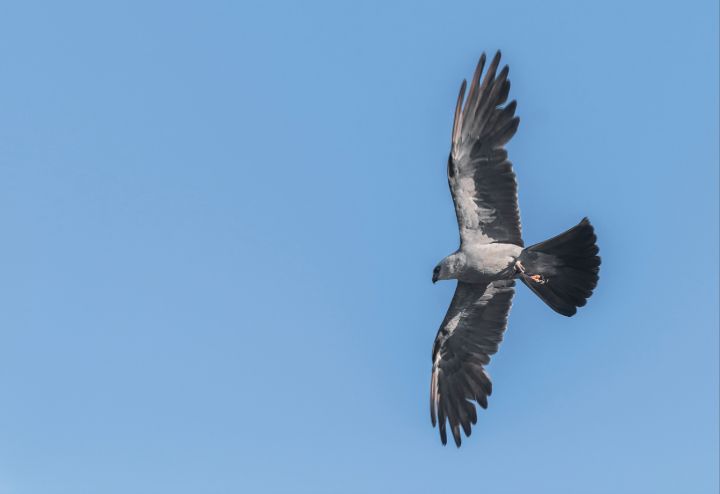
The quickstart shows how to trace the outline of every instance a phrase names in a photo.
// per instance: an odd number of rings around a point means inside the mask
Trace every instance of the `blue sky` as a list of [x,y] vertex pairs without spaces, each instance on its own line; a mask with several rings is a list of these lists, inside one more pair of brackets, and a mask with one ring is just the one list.
[[[0,493],[331,493],[476,491],[499,493],[709,493],[718,491],[718,2],[612,2],[104,2],[17,2],[0,7],[0,298]],[[517,173],[525,240],[531,244],[567,229],[587,214],[596,226],[603,263],[599,287],[586,308],[569,320],[552,312],[524,287],[519,287],[505,340],[489,368],[495,392],[463,448],[442,447],[428,415],[431,344],[452,295],[453,283],[430,284],[433,265],[457,247],[457,229],[444,173],[454,104],[461,80],[469,77],[482,50],[504,52],[522,125],[508,148]]]

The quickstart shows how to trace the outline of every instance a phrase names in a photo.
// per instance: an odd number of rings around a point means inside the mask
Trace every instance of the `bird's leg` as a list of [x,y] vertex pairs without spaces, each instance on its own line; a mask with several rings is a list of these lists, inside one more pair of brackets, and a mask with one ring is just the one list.
[[527,275],[525,268],[519,260],[516,260],[515,266],[516,272],[520,273],[524,278],[527,278],[538,284],[545,284],[547,281],[541,274]]

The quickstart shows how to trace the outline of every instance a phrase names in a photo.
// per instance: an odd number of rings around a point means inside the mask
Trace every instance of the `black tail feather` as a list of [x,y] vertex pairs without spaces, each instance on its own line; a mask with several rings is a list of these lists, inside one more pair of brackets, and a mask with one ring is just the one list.
[[[597,285],[599,268],[601,260],[598,254],[599,250],[596,244],[597,239],[593,228],[588,219],[584,218],[580,223],[567,231],[550,239],[524,249],[519,258],[525,272],[520,274],[521,280],[549,306],[558,313],[567,316],[575,315],[578,307],[583,307]],[[537,274],[541,276],[541,281],[535,281],[530,277]]]

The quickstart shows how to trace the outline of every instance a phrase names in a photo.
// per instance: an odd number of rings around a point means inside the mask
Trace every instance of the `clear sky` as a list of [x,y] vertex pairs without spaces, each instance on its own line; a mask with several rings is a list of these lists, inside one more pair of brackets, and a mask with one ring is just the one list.
[[[718,2],[529,2],[12,2],[0,7],[0,466],[0,494],[283,493],[717,493],[718,489]],[[454,282],[430,283],[432,267],[457,247],[458,235],[445,175],[453,108],[461,80],[470,77],[480,52],[503,49],[522,125],[508,148],[518,176],[525,241],[531,244],[563,231],[587,215],[596,227],[603,261],[600,283],[588,306],[571,319],[558,316],[520,285],[504,342],[489,368],[495,392],[463,448],[443,447],[430,422],[428,400],[432,342],[453,293]]]

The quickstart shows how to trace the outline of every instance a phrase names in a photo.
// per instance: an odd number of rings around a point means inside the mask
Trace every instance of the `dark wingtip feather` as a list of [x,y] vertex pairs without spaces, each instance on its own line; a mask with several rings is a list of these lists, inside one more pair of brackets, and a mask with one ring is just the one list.
[[502,69],[497,78],[499,80],[503,80],[503,81],[508,78],[509,72],[509,66],[507,65],[505,65]]
[[470,85],[470,87],[463,111],[464,113],[469,112],[470,107],[474,107],[478,98],[479,81],[484,67],[486,58],[484,51],[479,60],[472,78]]
[[458,448],[461,446],[462,441],[458,425],[456,424],[452,426],[452,432],[455,443]]
[[464,78],[459,92],[454,115],[452,135],[452,142],[454,143],[458,142],[462,126],[461,122],[462,118],[462,105],[467,85],[467,82]]
[[483,394],[479,394],[476,399],[478,403],[483,409],[487,409],[488,406],[487,395]]
[[474,73],[473,82],[473,86],[476,86],[484,67],[486,60],[486,56],[484,52],[483,52],[480,57],[476,66],[476,69]]
[[461,424],[464,432],[467,437],[470,437],[472,430],[469,422],[464,422]]
[[490,83],[495,79],[497,68],[499,64],[500,58],[500,51],[498,51],[493,58],[485,74],[481,88],[481,92],[490,87]]
[[471,403],[469,409],[470,415],[470,419],[472,424],[475,425],[477,422],[477,414],[476,409]]
[[506,101],[510,91],[511,83],[509,80],[505,80],[503,84],[502,88],[499,95],[497,99],[497,106],[501,105]]

